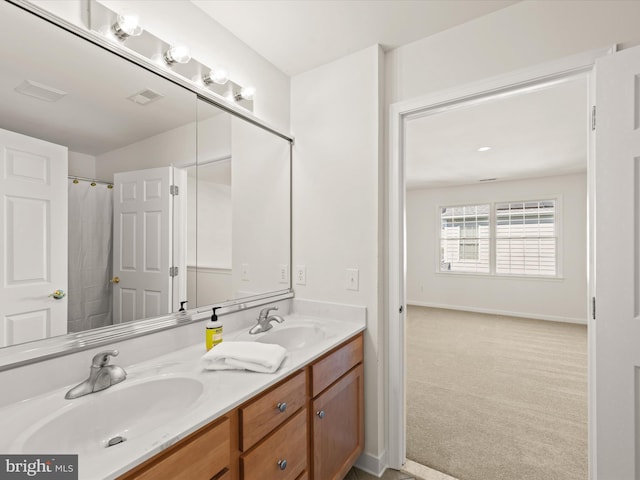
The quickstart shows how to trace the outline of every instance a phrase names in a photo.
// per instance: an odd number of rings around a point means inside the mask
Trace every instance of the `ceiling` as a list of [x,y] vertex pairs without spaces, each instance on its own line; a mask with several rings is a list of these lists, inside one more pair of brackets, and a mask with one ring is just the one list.
[[[499,181],[550,176],[585,171],[587,166],[587,139],[588,117],[586,80],[584,77],[530,92],[408,120],[405,129],[405,157],[407,188],[428,188],[477,183],[490,178]],[[491,150],[479,153],[478,148],[490,145]]]
[[194,4],[286,74],[295,75],[314,68],[375,44],[380,44],[386,51],[451,28],[517,3],[513,0],[381,0],[336,1],[322,0],[191,0]]

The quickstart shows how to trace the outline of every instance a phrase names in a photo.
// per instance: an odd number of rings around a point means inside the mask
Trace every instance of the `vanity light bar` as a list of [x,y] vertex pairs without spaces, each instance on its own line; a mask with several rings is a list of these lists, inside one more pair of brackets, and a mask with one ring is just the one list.
[[255,92],[255,88],[238,84],[229,79],[229,75],[225,69],[218,67],[213,69],[191,57],[189,50],[186,46],[175,43],[169,43],[141,28],[137,15],[131,14],[119,14],[95,0],[89,0],[89,29],[147,59],[181,77],[197,87],[211,92],[217,95],[226,102],[232,103],[252,112]]

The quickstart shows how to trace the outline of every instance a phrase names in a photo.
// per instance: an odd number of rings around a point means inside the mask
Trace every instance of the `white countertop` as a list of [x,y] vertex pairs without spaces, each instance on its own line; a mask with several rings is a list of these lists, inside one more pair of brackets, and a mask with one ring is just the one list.
[[[0,450],[3,454],[26,453],[47,455],[60,454],[79,454],[79,479],[84,480],[112,479],[119,476],[241,404],[327,352],[347,339],[364,330],[366,325],[366,314],[350,315],[340,311],[336,316],[322,304],[311,302],[312,306],[305,311],[284,316],[285,323],[274,326],[273,331],[282,328],[312,323],[320,325],[329,333],[326,338],[300,349],[290,350],[280,368],[273,375],[243,371],[212,371],[204,369],[201,358],[205,351],[203,330],[202,342],[125,368],[128,376],[125,381],[106,390],[72,400],[65,400],[64,395],[72,385],[0,408]],[[128,439],[125,442],[108,448],[98,446],[95,442],[88,441],[85,447],[73,447],[73,452],[67,444],[68,437],[91,430],[92,417],[98,424],[101,413],[99,397],[155,379],[178,379],[176,387],[183,378],[198,380],[189,384],[204,386],[196,401],[186,408],[176,405],[169,405],[161,412],[162,420],[155,423],[152,409],[155,404],[163,404],[160,398],[147,398],[149,409],[141,423],[144,428],[132,421],[138,430],[114,425],[114,429],[102,442],[118,434]],[[55,420],[69,410],[83,408],[88,412],[86,425],[58,425],[59,440],[52,444],[40,445],[33,441],[42,427],[56,424]],[[225,327],[224,340],[245,339],[246,329],[229,333]],[[167,410],[173,410],[171,416],[167,415]],[[111,363],[118,365],[116,357]],[[49,451],[42,451],[48,445]]]

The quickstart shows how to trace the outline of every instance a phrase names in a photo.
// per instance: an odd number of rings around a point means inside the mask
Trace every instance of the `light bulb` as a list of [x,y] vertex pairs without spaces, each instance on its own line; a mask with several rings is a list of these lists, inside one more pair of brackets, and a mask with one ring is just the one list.
[[118,15],[116,23],[113,23],[112,30],[116,37],[123,40],[131,36],[138,36],[142,34],[143,30],[139,23],[139,19],[138,15],[132,14],[124,14],[122,15]]
[[183,64],[188,63],[191,59],[190,51],[185,45],[177,44],[170,47],[164,54],[164,59],[167,64],[170,65],[174,63],[179,63]]
[[210,84],[214,83],[218,84],[223,85],[229,80],[229,77],[227,71],[219,68],[219,69],[212,70],[203,76],[203,80],[205,84]]
[[256,91],[255,87],[249,86],[245,87],[242,87],[240,93],[236,96],[236,100],[252,100],[256,92]]

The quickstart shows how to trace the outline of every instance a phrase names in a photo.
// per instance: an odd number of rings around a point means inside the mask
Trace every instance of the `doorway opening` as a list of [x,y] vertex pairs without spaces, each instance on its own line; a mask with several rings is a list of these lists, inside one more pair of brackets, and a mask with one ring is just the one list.
[[468,107],[408,119],[405,128],[407,279],[407,458],[458,478],[584,479],[587,475],[587,194],[587,82],[584,76],[533,91]]
[[[553,178],[543,173],[529,175],[500,182],[498,174],[475,179],[476,187],[489,187],[489,192],[501,183],[507,185],[510,181],[512,194],[499,195],[490,200],[479,198],[473,201],[462,196],[452,202],[440,199],[423,215],[432,217],[427,228],[434,241],[431,263],[427,266],[440,285],[460,282],[458,288],[450,288],[446,302],[423,301],[431,307],[456,307],[477,313],[516,313],[512,317],[524,317],[528,310],[521,311],[470,305],[467,292],[482,298],[482,287],[477,292],[469,287],[469,281],[481,278],[479,284],[499,286],[504,296],[516,296],[509,290],[514,284],[539,281],[563,283],[566,276],[567,255],[573,254],[572,246],[566,246],[566,231],[563,218],[569,196],[558,189],[552,195],[548,189],[541,196],[514,184],[532,182],[534,178]],[[514,98],[563,86],[579,80],[586,86],[583,97],[583,112],[589,112],[593,96],[591,74],[595,59],[609,52],[603,50],[576,56],[548,65],[533,68],[456,89],[393,105],[390,112],[389,215],[389,378],[390,387],[389,408],[389,465],[394,468],[401,468],[407,460],[407,409],[405,383],[407,368],[405,344],[409,321],[403,308],[417,291],[410,291],[409,267],[408,228],[405,217],[411,215],[405,190],[410,172],[406,160],[409,149],[407,134],[412,120],[447,112],[466,109],[508,98]],[[519,264],[513,248],[507,250],[509,259],[505,264],[505,244],[514,246],[514,238],[502,238],[501,229],[517,217],[515,210],[521,209],[524,219],[535,201],[539,218],[547,208],[555,210],[557,231],[554,272],[544,274],[540,258],[537,277],[533,280],[518,270],[529,266]],[[554,177],[573,177],[586,194],[582,196],[583,222],[582,243],[590,246],[593,233],[587,226],[591,223],[593,171],[588,117],[581,124],[587,160],[585,173],[584,158],[581,172],[555,172]],[[581,262],[584,282],[576,301],[580,304],[573,314],[558,309],[531,314],[534,321],[560,320],[587,323],[591,285],[584,279],[592,272],[593,252],[584,247]],[[469,227],[465,234],[441,248],[446,214],[455,219],[457,213],[450,210],[459,207],[476,207],[474,215],[476,223],[458,219],[458,223]],[[460,272],[460,262],[477,271]],[[536,306],[533,292],[528,297],[529,306]],[[480,233],[480,226],[487,227],[486,240]],[[487,218],[486,225],[476,220],[483,216]],[[536,300],[539,305],[546,301],[543,295]],[[538,250],[544,242],[538,237]],[[593,393],[590,389],[585,396],[592,398]],[[477,181],[495,178],[499,180],[484,182]],[[478,144],[475,149],[492,145]],[[588,417],[587,422],[590,430],[592,418]],[[458,257],[451,258],[453,248]],[[458,168],[464,173],[471,168]],[[588,357],[590,373],[592,359]],[[448,165],[448,172],[456,168]],[[484,257],[484,265],[477,264]],[[470,266],[475,258],[476,266]],[[589,346],[593,340],[589,334]]]

